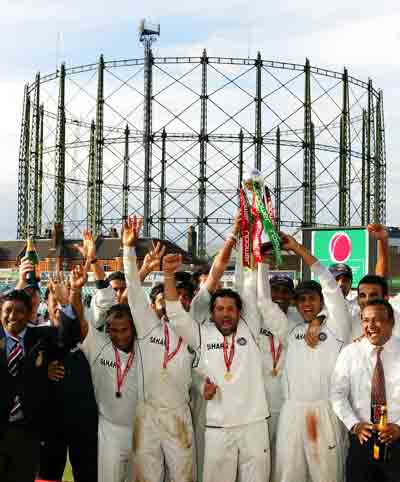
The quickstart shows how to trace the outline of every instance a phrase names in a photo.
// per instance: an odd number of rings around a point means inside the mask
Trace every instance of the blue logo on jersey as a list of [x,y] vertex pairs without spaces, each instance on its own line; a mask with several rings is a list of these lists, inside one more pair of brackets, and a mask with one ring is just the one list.
[[324,341],[328,340],[327,339],[327,334],[323,332],[322,332],[320,333],[319,333],[318,337],[321,342]]
[[241,346],[245,346],[247,344],[247,340],[243,337],[239,337],[241,338],[238,338],[237,343]]

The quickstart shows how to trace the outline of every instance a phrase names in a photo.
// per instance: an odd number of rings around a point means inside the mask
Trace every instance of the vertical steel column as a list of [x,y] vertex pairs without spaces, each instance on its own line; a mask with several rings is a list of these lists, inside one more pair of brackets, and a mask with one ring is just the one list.
[[281,214],[281,135],[279,125],[276,132],[276,156],[275,179],[275,211],[276,227],[278,231],[280,230]]
[[343,79],[343,87],[342,110],[340,121],[340,152],[339,175],[339,225],[346,226],[350,224],[350,177],[351,173],[350,142],[350,117],[349,94],[348,71],[344,68]]
[[240,129],[239,136],[239,166],[238,164],[239,172],[238,192],[238,194],[242,185],[243,177],[244,164],[243,155],[243,142],[244,138],[243,131],[244,130]]
[[368,116],[367,111],[363,108],[362,121],[362,156],[361,179],[361,225],[364,226],[367,224],[368,215],[367,208],[368,207],[367,200],[367,143],[367,132]]
[[96,168],[96,155],[95,146],[96,140],[95,135],[95,122],[96,121],[92,120],[90,131],[89,158],[88,172],[87,185],[87,228],[90,232],[94,233],[95,229],[95,211],[96,195],[95,190]]
[[152,144],[153,140],[152,131],[152,104],[153,90],[152,81],[153,55],[150,47],[146,45],[145,52],[144,79],[144,134],[143,138],[144,152],[144,202],[143,225],[143,233],[145,237],[151,237],[152,211],[151,201],[152,177]]
[[374,223],[385,223],[386,213],[386,164],[385,159],[384,136],[383,103],[383,95],[381,90],[376,103],[376,125],[375,134],[376,138],[375,145],[375,155],[374,198]]
[[166,210],[166,190],[167,192],[166,183],[166,142],[167,134],[164,127],[162,134],[162,143],[161,166],[161,174],[160,197],[160,239],[165,240],[165,232]]
[[316,194],[317,190],[316,183],[316,168],[315,145],[315,131],[314,124],[315,123],[311,122],[310,131],[310,217],[311,225],[316,225]]
[[130,133],[129,128],[127,123],[125,130],[125,135],[124,158],[123,174],[122,197],[122,223],[126,222],[128,218],[128,214],[129,186],[129,139]]
[[200,149],[200,160],[199,164],[200,168],[199,177],[199,215],[198,222],[199,226],[198,247],[199,258],[205,258],[206,254],[206,228],[207,222],[206,211],[206,207],[207,159],[207,143],[208,139],[207,130],[207,101],[208,97],[207,92],[207,69],[208,59],[206,50],[204,50],[201,60],[202,69],[201,102],[200,137],[199,135]]
[[35,239],[37,235],[36,213],[37,209],[38,193],[39,142],[40,138],[40,73],[36,74],[35,85],[32,121],[31,140],[30,145],[31,149],[30,151],[29,174],[29,195],[28,218],[28,230],[27,235]]
[[255,166],[260,172],[262,167],[262,141],[263,143],[262,134],[262,67],[263,63],[262,61],[260,52],[258,52],[257,57],[255,64],[256,68],[256,86],[255,109],[255,136],[254,140],[255,144]]
[[312,224],[311,204],[311,174],[310,170],[311,160],[311,76],[309,59],[306,59],[304,70],[305,74],[305,90],[304,113],[304,133],[303,148],[304,152],[303,169],[303,225],[308,226]]
[[36,217],[37,231],[39,237],[42,233],[42,220],[43,198],[43,161],[44,139],[44,103],[40,107],[40,123],[39,146],[39,158],[38,181],[38,199],[37,206]]
[[372,195],[371,191],[373,175],[372,167],[372,149],[373,127],[373,96],[372,81],[373,80],[369,79],[368,86],[368,102],[367,125],[367,148],[366,155],[367,159],[366,172],[366,214],[367,212],[366,222],[367,224],[371,222],[371,215],[372,211],[371,196]]
[[19,150],[18,183],[18,200],[17,223],[17,239],[25,239],[27,235],[28,209],[29,189],[29,175],[30,125],[30,101],[29,86],[27,83],[24,88],[24,95]]
[[96,172],[95,183],[95,216],[94,235],[97,236],[101,234],[103,222],[102,215],[102,202],[103,180],[103,159],[104,137],[103,127],[104,117],[104,59],[102,54],[99,59],[98,70],[97,101],[96,112],[95,159],[95,168]]
[[57,120],[56,143],[56,154],[55,177],[55,184],[54,188],[55,192],[55,223],[63,225],[64,223],[64,207],[65,185],[65,127],[66,123],[65,112],[65,63],[62,62],[60,72],[59,94],[58,103]]

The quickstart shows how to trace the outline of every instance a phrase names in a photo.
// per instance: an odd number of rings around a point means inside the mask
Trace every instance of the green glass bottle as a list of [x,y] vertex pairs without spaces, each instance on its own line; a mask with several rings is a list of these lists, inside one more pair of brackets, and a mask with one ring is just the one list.
[[39,263],[39,258],[35,248],[32,240],[28,238],[27,243],[25,258],[29,260],[33,265],[35,269],[31,271],[26,274],[26,280],[28,284],[32,284],[37,282],[37,271]]

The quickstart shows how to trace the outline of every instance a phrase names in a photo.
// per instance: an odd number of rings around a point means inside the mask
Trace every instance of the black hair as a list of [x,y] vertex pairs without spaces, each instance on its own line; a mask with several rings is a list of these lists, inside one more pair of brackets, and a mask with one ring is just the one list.
[[23,290],[14,289],[4,294],[4,296],[2,300],[3,303],[7,301],[19,301],[24,304],[27,310],[30,311],[32,310],[32,306],[31,297]]
[[151,290],[149,296],[152,304],[154,304],[156,300],[156,298],[160,293],[164,293],[164,284],[162,283],[157,283]]
[[192,282],[188,281],[177,281],[176,285],[176,289],[185,289],[187,292],[189,298],[192,299],[193,299],[195,288]]
[[386,310],[387,313],[389,317],[393,322],[393,324],[395,323],[395,319],[393,307],[392,306],[387,300],[383,299],[373,299],[375,300],[368,301],[364,307],[363,306],[362,313],[367,307],[372,306],[383,306]]
[[133,330],[135,338],[137,337],[137,334],[133,319],[133,318],[129,305],[123,304],[116,304],[109,308],[106,314],[106,321],[107,327],[113,319],[118,319],[122,318],[127,317],[132,321]]
[[124,272],[118,271],[114,271],[116,272],[112,272],[106,279],[106,281],[110,282],[114,280],[120,280],[125,282],[126,281]]
[[47,287],[44,293],[44,301],[46,301],[47,302],[49,297],[50,291],[51,290]]
[[223,289],[218,289],[212,294],[210,302],[210,312],[214,312],[213,311],[215,307],[216,301],[219,298],[230,298],[234,300],[237,308],[240,312],[242,309],[242,300],[238,292],[235,291],[229,288],[221,288]]
[[377,285],[381,287],[383,297],[388,296],[389,290],[387,279],[383,277],[378,275],[367,275],[362,278],[358,284],[357,288],[357,292],[359,293],[359,289],[361,284]]
[[321,300],[322,305],[324,301],[321,284],[313,280],[306,280],[308,281],[303,281],[298,284],[294,291],[294,298],[296,302],[299,297],[299,296],[305,293],[306,292],[314,292],[318,294]]
[[175,273],[175,279],[177,283],[179,282],[186,283],[191,281],[191,277],[192,277],[191,273],[184,271],[178,271],[176,272]]

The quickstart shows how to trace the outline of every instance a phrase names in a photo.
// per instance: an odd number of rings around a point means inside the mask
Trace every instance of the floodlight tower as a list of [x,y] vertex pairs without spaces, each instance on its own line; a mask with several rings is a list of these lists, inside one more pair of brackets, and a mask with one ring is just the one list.
[[152,166],[152,96],[153,92],[152,87],[152,77],[153,57],[151,47],[153,43],[157,40],[160,34],[160,24],[156,25],[151,24],[144,19],[140,22],[139,29],[139,41],[143,44],[145,57],[144,68],[144,123],[143,127],[144,167],[144,204],[143,219],[144,223],[143,230],[145,237],[150,237],[152,220],[151,215],[151,194],[152,188],[151,184],[152,180],[151,176]]

